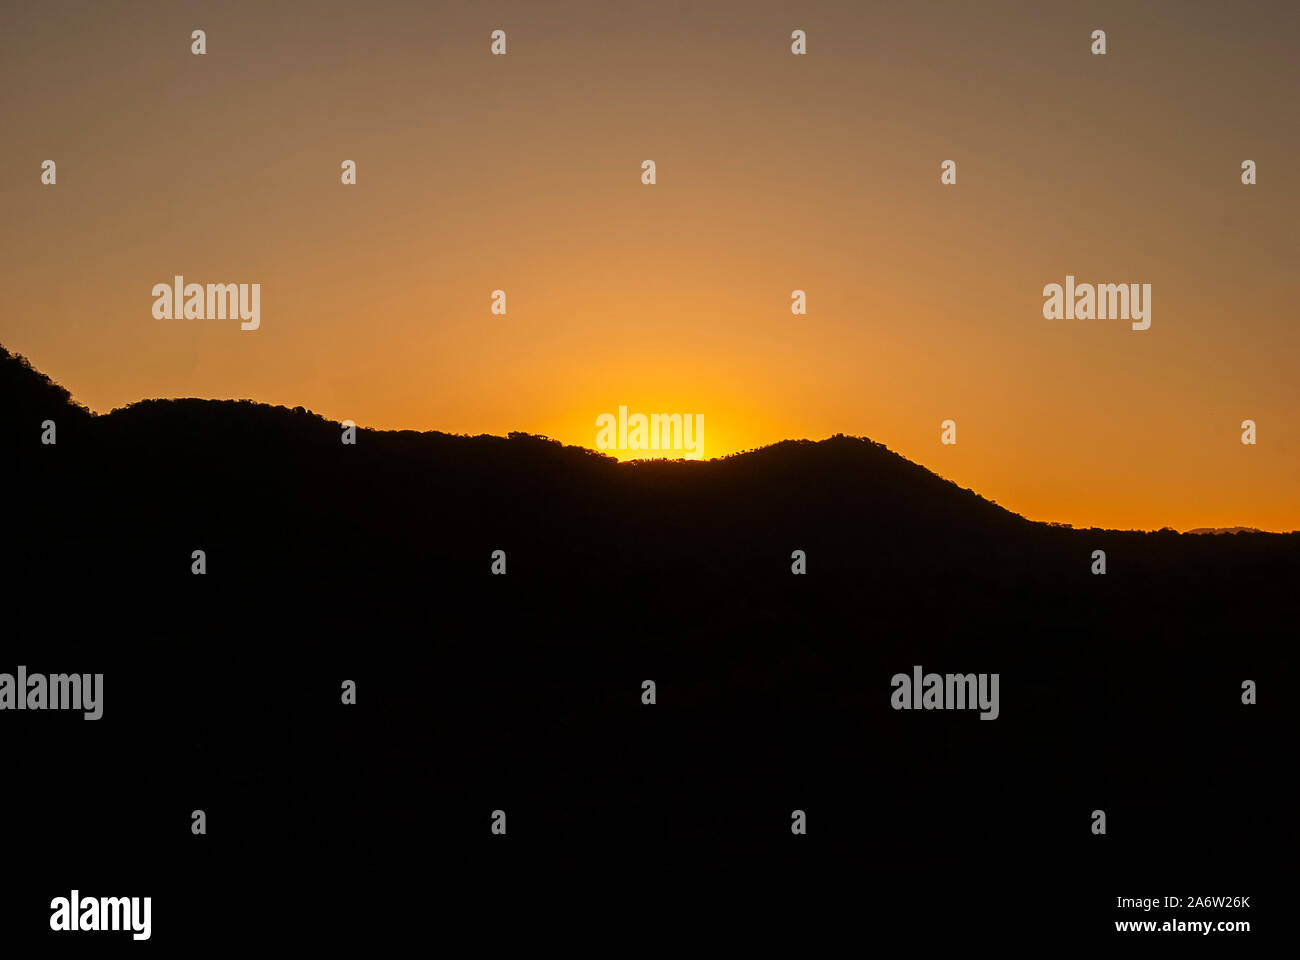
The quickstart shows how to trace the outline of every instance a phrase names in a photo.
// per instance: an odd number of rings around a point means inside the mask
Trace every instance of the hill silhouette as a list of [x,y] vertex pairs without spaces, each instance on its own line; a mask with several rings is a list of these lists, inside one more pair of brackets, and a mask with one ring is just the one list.
[[[982,904],[989,869],[1020,877],[1025,898],[1053,896],[1025,878],[1069,876],[1105,901],[1146,885],[1262,875],[1295,858],[1296,828],[1282,817],[1296,717],[1282,706],[1293,675],[1294,586],[1300,576],[1300,534],[1243,533],[1230,537],[1076,529],[1028,521],[865,438],[789,441],[719,460],[625,462],[539,437],[358,430],[355,447],[340,443],[341,426],[307,411],[240,401],[148,400],[96,417],[24,361],[0,349],[0,400],[10,497],[5,556],[7,668],[103,671],[107,704],[100,724],[17,715],[7,762],[46,789],[23,797],[15,817],[33,851],[80,822],[79,848],[145,869],[163,863],[196,884],[235,872],[272,898],[272,877],[249,877],[245,860],[274,850],[278,862],[353,870],[375,884],[400,851],[431,850],[467,899],[491,897],[502,877],[592,869],[631,883],[700,881],[700,861],[827,884],[866,863]],[[1003,704],[996,723],[969,713],[892,711],[890,677],[913,669],[1000,673]],[[203,807],[222,838],[196,854],[187,818]],[[488,834],[489,811],[509,813],[508,844]],[[1109,836],[1089,834],[1092,809],[1107,809]],[[794,808],[808,810],[809,836],[790,836]],[[88,813],[77,783],[107,784]],[[1242,707],[1242,680],[1259,684],[1260,704]],[[357,706],[340,705],[341,681],[357,682]],[[92,738],[69,767],[67,737]],[[490,574],[493,550],[507,552],[507,575]],[[807,552],[807,575],[791,575],[793,550]],[[56,421],[57,444],[40,443],[43,419]],[[1106,551],[1107,575],[1091,574],[1093,550]],[[192,551],[206,551],[207,574],[191,574]],[[641,704],[643,680],[656,681],[658,703]]]

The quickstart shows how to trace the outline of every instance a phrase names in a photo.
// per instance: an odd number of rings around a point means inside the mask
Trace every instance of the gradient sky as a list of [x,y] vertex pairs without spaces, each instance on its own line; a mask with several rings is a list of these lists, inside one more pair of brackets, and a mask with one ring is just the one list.
[[[255,398],[373,427],[496,433],[522,429],[593,448],[598,414],[617,411],[704,413],[706,457],[794,437],[863,434],[1031,519],[1115,527],[1300,526],[1300,432],[1297,187],[1300,3],[427,2],[6,4],[0,11],[0,340],[101,412],[147,397]],[[261,282],[261,330],[241,333],[237,322],[153,319],[151,287],[178,274],[193,282]],[[1135,333],[1124,320],[1043,320],[1042,287],[1070,273],[1081,281],[1152,283],[1152,329]],[[808,291],[808,317],[790,315],[792,289]],[[508,56],[488,54],[494,28],[508,31]],[[790,55],[792,29],[808,31],[808,56]],[[1093,28],[1108,31],[1108,55],[1088,53]],[[490,315],[492,289],[507,290],[508,316]],[[190,32],[207,30],[207,56],[190,55]],[[957,186],[940,186],[940,162],[957,161]],[[339,184],[342,160],[358,162],[358,185]],[[1242,160],[1258,162],[1258,186],[1240,184]],[[957,445],[939,444],[943,419],[958,422]],[[58,162],[57,186],[39,184],[44,159]],[[1258,422],[1258,445],[1239,442],[1244,418]],[[657,161],[658,184],[640,184],[644,159]]]

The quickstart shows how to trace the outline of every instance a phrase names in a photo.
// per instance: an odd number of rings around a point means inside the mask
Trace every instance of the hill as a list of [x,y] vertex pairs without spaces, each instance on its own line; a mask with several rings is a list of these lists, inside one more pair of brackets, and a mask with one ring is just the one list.
[[[1280,815],[1296,721],[1282,694],[1291,684],[1300,535],[1197,536],[1068,528],[1028,521],[865,438],[789,441],[721,460],[629,463],[526,434],[497,437],[359,430],[354,447],[340,443],[341,427],[309,412],[240,401],[148,400],[96,417],[8,352],[0,363],[10,493],[5,554],[8,660],[38,669],[103,670],[108,693],[103,725],[39,726],[27,715],[8,762],[50,790],[21,798],[12,819],[36,847],[74,822],[97,825],[82,850],[194,874],[185,845],[191,808],[206,807],[224,838],[202,867],[216,877],[270,848],[299,865],[427,848],[469,888],[544,862],[636,880],[639,860],[763,866],[803,877],[834,877],[867,860],[936,884],[938,864],[991,864],[1022,877],[1067,876],[1113,897],[1116,883],[1169,882],[1252,865],[1262,872],[1296,854],[1296,831]],[[965,712],[899,712],[891,708],[891,676],[914,669],[1000,674],[1003,702],[994,724]],[[75,783],[117,784],[125,761],[137,764],[130,785],[100,793],[90,814]],[[507,808],[513,847],[489,846],[488,811]],[[819,840],[790,847],[793,808],[807,809]],[[1102,807],[1115,825],[1104,847],[1089,833],[1089,813]],[[96,738],[69,771],[68,734]],[[36,417],[58,420],[58,444],[42,446]],[[1242,680],[1258,683],[1260,704],[1242,707]],[[357,682],[358,706],[340,705],[342,681]],[[791,574],[793,551],[806,552],[807,575]],[[644,680],[657,683],[655,706],[641,703]],[[1094,550],[1106,551],[1106,575],[1093,574]],[[495,550],[505,551],[506,575],[492,574]],[[203,550],[207,572],[193,575],[194,550]]]

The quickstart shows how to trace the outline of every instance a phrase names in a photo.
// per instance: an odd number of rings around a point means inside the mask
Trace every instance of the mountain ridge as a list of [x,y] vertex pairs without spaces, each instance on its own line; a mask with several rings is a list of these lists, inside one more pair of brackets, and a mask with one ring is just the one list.
[[[549,463],[596,471],[616,470],[636,476],[632,482],[669,485],[686,470],[744,484],[751,470],[765,469],[768,483],[819,483],[826,492],[848,497],[882,490],[869,479],[883,470],[899,489],[919,484],[916,495],[902,498],[914,502],[922,492],[948,498],[966,495],[971,511],[999,511],[1001,520],[1061,529],[1076,529],[1070,524],[1031,520],[868,437],[838,433],[821,440],[788,439],[706,460],[647,458],[622,461],[593,449],[522,431],[512,431],[504,437],[490,434],[459,434],[436,430],[378,429],[357,426],[358,443],[398,455],[409,455],[415,446],[427,444],[430,451],[470,456],[475,447],[486,458],[524,454]],[[0,346],[0,400],[11,413],[0,433],[34,428],[32,423],[67,415],[71,422],[57,424],[61,433],[89,430],[124,441],[133,429],[167,432],[178,442],[193,433],[192,427],[178,425],[187,419],[217,433],[227,433],[236,422],[278,442],[305,443],[316,447],[339,446],[342,425],[301,406],[291,407],[247,399],[144,398],[99,414],[74,400],[71,392],[34,367],[27,359]],[[1186,534],[1224,533],[1283,536],[1287,534],[1246,527],[1189,529]],[[849,484],[835,481],[834,474],[851,467],[864,471]],[[1083,529],[1117,532],[1175,532],[1169,528],[1147,531],[1092,527]],[[6,438],[15,446],[22,447],[17,435]]]
[[[14,361],[1,380],[0,447],[9,493],[0,563],[13,663],[41,672],[103,672],[108,691],[102,728],[114,738],[78,752],[77,783],[119,782],[125,744],[149,759],[149,791],[99,791],[89,812],[84,789],[24,791],[16,830],[36,843],[92,816],[113,829],[88,832],[107,863],[191,861],[188,811],[209,810],[233,862],[341,850],[434,850],[450,870],[509,876],[512,844],[484,848],[488,811],[509,809],[512,836],[583,863],[619,848],[639,867],[648,852],[719,850],[719,862],[794,862],[786,875],[844,877],[866,860],[894,863],[944,861],[954,852],[1040,877],[1045,866],[1088,877],[1090,896],[1158,859],[1174,870],[1239,867],[1243,849],[1263,860],[1294,858],[1295,836],[1265,803],[1281,807],[1295,717],[1283,692],[1293,688],[1294,585],[1300,577],[1300,535],[1187,536],[1166,532],[1087,530],[1029,521],[867,439],[792,440],[722,459],[628,462],[527,434],[469,437],[434,432],[360,431],[356,446],[342,445],[339,425],[310,413],[244,401],[146,400],[100,416],[76,412],[49,379]],[[918,670],[999,675],[1004,698],[996,723],[959,712],[901,713],[891,708],[891,676]],[[67,783],[67,731],[27,714],[8,764],[33,784]],[[793,808],[809,811],[822,847],[785,847]],[[1101,806],[1115,819],[1114,836],[1095,846],[1087,813]],[[58,419],[58,444],[41,445],[38,415]],[[1251,791],[1206,757],[1225,758],[1250,776]],[[1246,678],[1266,694],[1247,709],[1240,698]],[[1217,810],[1234,829],[1206,831],[1206,810]],[[342,682],[356,681],[357,704],[340,702]],[[658,685],[653,708],[640,699],[647,678]]]

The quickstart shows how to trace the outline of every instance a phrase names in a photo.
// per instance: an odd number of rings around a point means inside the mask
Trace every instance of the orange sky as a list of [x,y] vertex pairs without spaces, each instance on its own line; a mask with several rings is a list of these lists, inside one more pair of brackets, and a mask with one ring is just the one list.
[[[0,209],[0,339],[100,412],[149,396],[253,397],[375,427],[497,433],[520,429],[594,447],[599,413],[703,413],[706,457],[795,437],[864,434],[1027,517],[1087,526],[1300,528],[1297,259],[1296,7],[1284,4],[655,3],[157,3],[6,6],[0,13]],[[261,282],[261,329],[242,333],[236,321],[153,319],[151,287],[178,274],[197,282]],[[1070,273],[1081,282],[1151,283],[1152,329],[1135,333],[1124,320],[1044,320],[1042,288]],[[1089,55],[1090,31],[1107,29],[1109,54]],[[488,54],[492,29],[507,30],[508,55]],[[809,55],[791,56],[789,33],[807,30]],[[807,290],[809,315],[791,316],[790,292]],[[342,160],[358,162],[358,185],[339,184]],[[957,421],[958,444],[940,445],[940,421]],[[1257,161],[1259,184],[1240,184],[1241,160]],[[958,184],[941,187],[939,164],[956,160]],[[194,28],[207,30],[208,54],[189,53]],[[1256,420],[1259,444],[1242,445],[1239,424]],[[40,185],[44,159],[58,163],[58,185]],[[509,297],[506,317],[488,312],[495,288]],[[644,159],[657,161],[658,184],[640,184]]]

